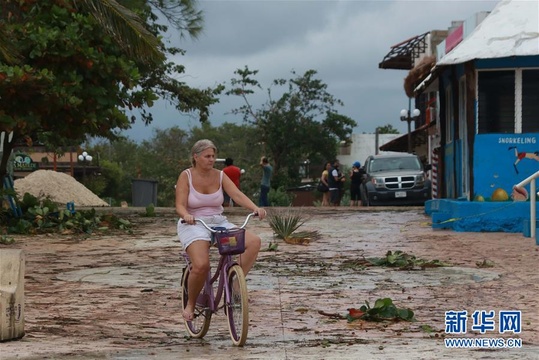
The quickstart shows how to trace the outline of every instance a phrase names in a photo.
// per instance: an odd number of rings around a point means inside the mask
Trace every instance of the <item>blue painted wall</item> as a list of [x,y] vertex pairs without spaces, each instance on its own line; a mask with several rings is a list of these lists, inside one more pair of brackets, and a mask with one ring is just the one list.
[[460,139],[456,139],[458,140],[454,140],[455,146],[455,159],[456,167],[455,165],[456,189],[456,197],[459,198],[464,196],[462,189],[463,184],[462,180],[463,176],[462,166],[462,142],[464,142]]
[[[474,144],[474,188],[475,192],[474,196],[481,195],[487,201],[489,201],[494,191],[499,188],[504,189],[510,197],[513,186],[520,182],[539,170],[539,161],[534,157],[536,151],[539,159],[539,133],[528,133],[526,134],[476,134]],[[519,153],[528,153],[528,157],[524,157],[515,165],[518,157],[515,153],[515,149]],[[529,190],[529,186],[525,187]]]

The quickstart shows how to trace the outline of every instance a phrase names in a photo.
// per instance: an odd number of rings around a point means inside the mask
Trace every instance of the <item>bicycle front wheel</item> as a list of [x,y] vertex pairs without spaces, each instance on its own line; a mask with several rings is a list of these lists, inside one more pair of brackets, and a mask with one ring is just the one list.
[[[205,336],[209,328],[211,319],[212,313],[209,307],[209,297],[204,290],[198,295],[194,313],[194,317],[192,321],[186,321],[184,318],[184,323],[189,335],[195,338],[201,338]],[[188,296],[188,280],[190,271],[189,267],[186,267],[183,272],[181,284],[182,311],[184,310],[187,304]]]
[[249,319],[248,300],[247,286],[244,273],[239,265],[234,265],[228,270],[227,279],[227,286],[231,295],[230,297],[230,301],[225,300],[226,313],[227,315],[229,330],[233,344],[237,346],[243,346],[247,339]]

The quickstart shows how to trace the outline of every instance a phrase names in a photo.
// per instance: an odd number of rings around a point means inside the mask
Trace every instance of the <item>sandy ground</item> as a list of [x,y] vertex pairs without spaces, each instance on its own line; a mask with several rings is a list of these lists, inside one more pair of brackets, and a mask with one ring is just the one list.
[[[430,229],[430,219],[419,209],[338,209],[304,208],[310,219],[299,230],[319,231],[320,238],[307,245],[293,245],[274,239],[267,221],[254,220],[248,225],[262,235],[263,251],[248,278],[250,300],[250,326],[248,343],[242,349],[231,346],[223,312],[215,314],[205,340],[189,339],[180,319],[179,279],[184,264],[175,232],[176,220],[173,209],[159,209],[156,218],[142,217],[143,209],[111,209],[136,224],[133,234],[117,232],[107,235],[93,235],[87,238],[59,235],[17,236],[14,244],[0,247],[24,249],[26,253],[25,304],[25,336],[19,340],[0,343],[0,359],[206,359],[213,358],[264,359],[539,359],[539,246],[521,234],[495,233],[463,233]],[[521,334],[489,332],[483,335],[470,330],[472,319],[468,321],[468,334],[453,337],[517,338],[523,340],[521,349],[449,349],[444,346],[445,312],[467,310],[469,315],[476,310],[522,310]],[[415,314],[416,322],[386,322],[346,321],[347,310],[384,297],[390,297],[398,307],[412,309]],[[403,271],[380,267],[360,266],[365,257],[383,257],[388,250],[401,250],[425,260],[438,260],[450,263],[450,267]],[[227,209],[229,218],[239,223],[245,213],[234,209]],[[278,251],[267,251],[270,241],[279,241]]]

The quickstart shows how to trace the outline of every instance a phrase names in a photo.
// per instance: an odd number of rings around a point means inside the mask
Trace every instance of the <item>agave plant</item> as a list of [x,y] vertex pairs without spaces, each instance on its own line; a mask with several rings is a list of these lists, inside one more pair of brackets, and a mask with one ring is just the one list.
[[296,230],[304,224],[306,220],[302,214],[298,211],[291,208],[284,209],[276,209],[268,214],[268,221],[272,229],[278,238],[286,239],[290,237]]
[[292,244],[303,244],[301,245],[309,244],[311,240],[318,238],[319,236],[318,231],[308,231],[296,232],[308,219],[305,215],[305,213],[300,210],[289,208],[284,209],[276,209],[269,213],[268,214],[268,221],[277,238],[281,238],[286,242]]

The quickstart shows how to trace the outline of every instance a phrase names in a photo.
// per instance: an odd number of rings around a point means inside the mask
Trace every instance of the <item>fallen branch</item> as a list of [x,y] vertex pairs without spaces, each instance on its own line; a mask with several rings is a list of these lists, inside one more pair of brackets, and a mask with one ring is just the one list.
[[329,313],[322,310],[320,310],[317,312],[321,315],[329,317],[333,319],[347,319],[347,317],[342,315],[338,313]]

